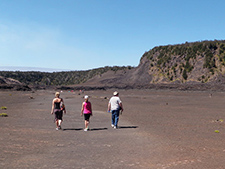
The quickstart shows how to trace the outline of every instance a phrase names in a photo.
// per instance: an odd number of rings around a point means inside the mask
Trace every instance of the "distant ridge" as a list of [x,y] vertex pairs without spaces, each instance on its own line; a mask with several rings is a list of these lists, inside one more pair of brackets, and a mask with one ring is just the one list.
[[23,84],[17,80],[11,78],[7,78],[0,76],[0,89],[7,90],[7,89],[10,90],[24,91],[28,91],[32,89],[26,85]]
[[48,68],[32,67],[27,67],[11,66],[0,66],[0,71],[32,71],[47,72],[59,72],[66,71],[70,71],[72,70],[64,69],[58,69]]
[[132,67],[131,66],[125,67],[117,67],[119,66],[110,67],[106,66],[106,67],[94,69],[83,71],[69,71],[53,72],[49,72],[29,71],[0,71],[0,76],[7,78],[10,78],[15,79],[26,85],[36,85],[34,86],[41,85],[51,86],[64,85],[68,85],[81,84],[94,77],[95,76],[100,76],[106,72],[108,71],[112,71],[116,73],[117,71],[122,70],[126,71],[127,70],[132,69]]
[[136,67],[127,66],[121,67],[116,66],[112,67],[105,67],[84,71],[75,71],[46,73],[42,72],[0,72],[0,76],[15,79],[27,85],[37,85],[58,86],[58,87],[62,86],[63,89],[71,88],[84,88],[95,89],[118,88],[122,88],[126,89],[131,88],[179,88],[183,90],[190,89],[214,89],[225,90],[225,40],[216,40],[212,41],[208,41],[194,42],[174,45],[158,46],[144,53],[141,58],[138,66]]
[[225,85],[225,41],[223,40],[219,41],[215,40],[216,41],[208,41],[196,42],[173,45],[159,46],[152,49],[147,52],[145,52],[141,58],[139,65],[135,68],[122,74],[113,75],[107,72],[100,77],[95,77],[87,81],[86,84],[101,84],[108,85],[113,83],[117,85],[126,86],[136,86],[136,87],[152,85],[179,84],[181,85],[186,84],[192,85],[195,84],[210,84]]

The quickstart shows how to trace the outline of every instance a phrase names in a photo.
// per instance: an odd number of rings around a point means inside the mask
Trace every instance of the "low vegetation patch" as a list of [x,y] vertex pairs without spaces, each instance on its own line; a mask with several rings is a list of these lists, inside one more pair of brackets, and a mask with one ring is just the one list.
[[7,113],[0,113],[0,117],[8,117]]
[[7,107],[3,106],[2,105],[1,110],[7,110]]

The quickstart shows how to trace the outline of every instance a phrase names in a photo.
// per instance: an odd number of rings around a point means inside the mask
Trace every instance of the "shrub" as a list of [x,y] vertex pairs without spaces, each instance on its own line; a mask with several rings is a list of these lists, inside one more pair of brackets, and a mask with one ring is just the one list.
[[0,108],[3,110],[7,110],[7,107],[3,106]]
[[7,117],[9,116],[5,113],[0,113],[0,116],[3,117]]
[[184,75],[182,75],[185,80],[187,80],[188,77],[186,69],[184,69],[183,74]]

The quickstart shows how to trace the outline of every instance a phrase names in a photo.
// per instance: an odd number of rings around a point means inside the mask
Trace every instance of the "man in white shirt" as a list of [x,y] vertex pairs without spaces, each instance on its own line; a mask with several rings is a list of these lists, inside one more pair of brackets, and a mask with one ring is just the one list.
[[123,107],[122,102],[119,97],[119,94],[116,90],[113,94],[113,95],[109,101],[108,106],[108,112],[111,112],[112,114],[111,122],[112,121],[111,125],[115,130],[118,126],[118,125],[120,110],[121,112],[123,111]]

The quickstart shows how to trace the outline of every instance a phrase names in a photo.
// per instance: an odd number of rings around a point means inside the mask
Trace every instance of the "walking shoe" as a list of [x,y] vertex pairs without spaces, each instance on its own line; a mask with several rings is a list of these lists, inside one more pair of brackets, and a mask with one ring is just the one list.
[[59,130],[62,129],[60,125],[58,128]]
[[57,127],[56,130],[59,130]]
[[88,131],[87,127],[86,129],[85,127],[84,131]]
[[117,129],[117,126],[112,127],[115,129]]
[[111,124],[111,127],[114,128],[114,126],[115,125]]

